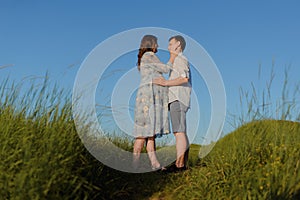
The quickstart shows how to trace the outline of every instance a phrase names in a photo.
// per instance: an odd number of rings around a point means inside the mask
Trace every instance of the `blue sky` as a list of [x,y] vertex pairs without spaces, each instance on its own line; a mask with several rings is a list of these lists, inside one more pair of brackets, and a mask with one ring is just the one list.
[[[273,64],[275,75],[272,87],[275,97],[280,95],[283,82],[283,74],[285,67],[290,66],[289,82],[292,91],[292,86],[299,83],[300,65],[300,1],[295,1],[226,1],[127,1],[44,1],[30,0],[26,1],[14,0],[1,0],[0,5],[0,66],[12,65],[0,70],[0,81],[9,76],[13,80],[19,81],[28,76],[43,76],[47,70],[53,82],[58,82],[62,87],[72,88],[76,73],[82,62],[91,50],[102,41],[113,35],[126,30],[142,27],[161,27],[176,30],[189,36],[202,45],[212,58],[218,67],[224,81],[227,97],[227,111],[235,113],[239,103],[239,87],[249,89],[252,81],[259,88],[263,88],[270,77],[270,72]],[[263,76],[258,81],[258,70],[260,64]],[[135,64],[135,59],[128,64]],[[161,54],[163,60],[167,56]],[[223,131],[228,132],[230,128]]]

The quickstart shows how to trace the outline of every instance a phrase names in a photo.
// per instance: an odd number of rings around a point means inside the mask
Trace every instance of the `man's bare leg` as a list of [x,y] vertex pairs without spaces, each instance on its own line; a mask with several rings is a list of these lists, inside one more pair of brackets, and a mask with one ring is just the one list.
[[187,163],[188,155],[188,145],[189,147],[188,139],[185,133],[183,132],[176,132],[178,133],[174,133],[176,138],[176,150],[177,154],[176,161],[176,167],[179,168],[185,167]]

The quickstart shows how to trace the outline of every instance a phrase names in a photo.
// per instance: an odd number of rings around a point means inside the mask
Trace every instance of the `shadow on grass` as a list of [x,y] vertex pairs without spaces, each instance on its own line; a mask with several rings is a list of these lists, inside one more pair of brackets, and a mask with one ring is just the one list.
[[[85,155],[88,161],[88,163],[92,163],[92,167],[87,167],[83,172],[82,176],[84,176],[86,180],[99,189],[94,190],[90,190],[89,199],[148,199],[153,196],[153,195],[164,191],[165,188],[170,186],[170,181],[174,181],[176,178],[176,174],[174,179],[173,173],[167,173],[159,171],[156,171],[144,173],[128,173],[116,170],[109,167],[105,166],[90,154],[87,152],[88,155]],[[190,156],[189,163],[191,167],[200,164],[197,156],[199,145],[192,145]],[[125,164],[120,161],[119,164],[121,165]]]
[[289,199],[294,200],[299,200],[300,198],[300,190],[298,190],[294,193],[290,195],[288,194],[288,190],[287,188],[287,192],[284,193],[279,195],[277,194],[275,193],[277,192],[271,193],[270,198],[270,199],[283,200]]
[[105,196],[101,196],[107,199],[148,199],[155,193],[163,190],[164,186],[168,184],[168,176],[159,172],[151,172],[139,174],[134,174],[122,172],[105,167],[103,173],[104,177],[103,177],[102,181],[106,183],[105,188],[108,192]]
[[295,192],[293,196],[293,199],[295,200],[298,199],[296,200],[300,199],[300,190],[299,190]]

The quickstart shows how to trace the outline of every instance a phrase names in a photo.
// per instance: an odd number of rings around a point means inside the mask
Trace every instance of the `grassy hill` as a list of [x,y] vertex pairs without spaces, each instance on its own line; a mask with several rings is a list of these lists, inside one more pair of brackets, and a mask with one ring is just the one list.
[[[209,155],[195,165],[188,171],[184,173],[174,175],[171,179],[172,181],[164,188],[162,192],[158,192],[153,196],[165,199],[300,199],[300,123],[286,121],[264,120],[262,121],[256,121],[245,125],[221,139],[215,146]],[[200,167],[205,163],[206,167]]]
[[[166,174],[155,172],[140,174],[131,174],[118,171],[105,166],[97,160],[86,150],[77,134],[72,118],[70,98],[63,96],[61,91],[54,88],[52,90],[43,86],[38,91],[26,92],[24,97],[18,97],[18,88],[9,87],[5,83],[0,86],[0,155],[1,160],[0,169],[0,199],[214,199],[300,199],[300,124],[296,122],[268,120],[254,121],[239,128],[218,141],[213,149],[207,156],[200,160],[197,155],[201,146],[191,145],[189,164],[190,169],[182,173]],[[132,141],[116,138],[112,139],[127,150],[132,150]],[[5,88],[14,88],[9,91]]]
[[198,160],[199,145],[191,145],[189,168],[186,172],[174,174],[163,174],[155,172],[142,174],[130,174],[117,171],[104,166],[90,155],[86,150],[78,138],[72,122],[67,118],[57,118],[58,121],[48,124],[23,118],[22,113],[14,114],[8,108],[0,111],[1,142],[0,195],[5,199],[131,199],[294,199],[298,199],[300,194],[300,124],[295,122],[270,120],[253,122],[243,126],[220,140],[209,154],[202,160]]

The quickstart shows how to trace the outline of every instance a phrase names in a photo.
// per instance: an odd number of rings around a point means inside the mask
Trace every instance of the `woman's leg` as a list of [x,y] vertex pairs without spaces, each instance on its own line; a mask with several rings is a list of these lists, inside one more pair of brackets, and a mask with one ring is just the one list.
[[134,141],[133,157],[133,167],[136,168],[139,166],[139,161],[141,152],[144,146],[145,140],[145,138],[136,138],[135,143]]
[[146,147],[147,151],[151,164],[152,168],[155,169],[156,169],[160,168],[160,164],[158,160],[157,161],[156,152],[155,138],[153,137],[149,137],[147,140],[147,145]]

